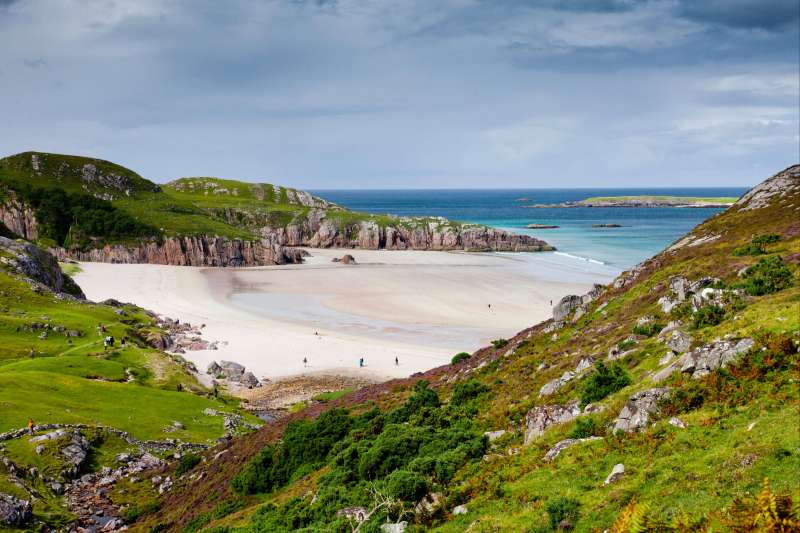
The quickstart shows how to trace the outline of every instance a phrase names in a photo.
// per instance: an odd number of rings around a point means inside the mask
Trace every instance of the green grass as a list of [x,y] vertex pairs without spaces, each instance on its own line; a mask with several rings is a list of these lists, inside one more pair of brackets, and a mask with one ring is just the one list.
[[63,273],[69,276],[73,276],[83,271],[78,263],[70,263],[60,262],[59,265]]
[[349,387],[344,389],[335,391],[325,392],[316,395],[312,397],[312,400],[320,402],[327,402],[335,400],[353,391],[355,388]]

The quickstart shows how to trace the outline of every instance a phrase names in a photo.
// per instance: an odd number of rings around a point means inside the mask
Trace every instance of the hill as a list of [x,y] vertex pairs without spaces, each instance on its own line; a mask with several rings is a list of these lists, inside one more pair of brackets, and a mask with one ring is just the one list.
[[320,402],[261,430],[204,454],[204,461],[176,480],[174,488],[160,498],[158,507],[131,526],[136,531],[578,531],[794,531],[798,529],[796,472],[800,471],[800,436],[797,431],[800,310],[800,165],[773,176],[659,254],[587,294],[567,296],[555,306],[553,318],[471,354],[459,354],[450,365]]
[[[72,522],[93,505],[86,490],[76,480],[85,476],[94,483],[123,467],[130,471],[162,465],[164,458],[209,447],[227,433],[248,431],[258,420],[243,413],[232,400],[216,395],[197,381],[192,365],[155,347],[171,337],[160,319],[148,311],[112,300],[99,304],[85,301],[81,290],[60,268],[54,257],[30,243],[0,236],[0,532],[15,524],[23,529],[64,527]],[[114,336],[116,343],[109,347],[103,345],[106,336]],[[112,519],[100,513],[94,517],[104,523]],[[137,495],[131,495],[131,501],[140,501]]]
[[132,171],[106,161],[76,156],[28,152],[0,159],[0,220],[16,235],[42,244],[62,259],[131,263],[152,263],[203,266],[241,266],[289,263],[303,260],[299,246],[383,249],[399,249],[536,251],[553,249],[544,241],[478,225],[455,222],[436,217],[399,217],[352,212],[303,191],[266,183],[250,183],[206,177],[184,178],[159,186]]

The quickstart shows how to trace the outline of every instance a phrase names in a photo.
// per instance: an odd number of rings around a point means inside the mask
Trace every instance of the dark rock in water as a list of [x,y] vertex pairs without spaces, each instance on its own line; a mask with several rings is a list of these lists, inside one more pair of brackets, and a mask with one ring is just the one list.
[[560,227],[561,226],[556,225],[540,224],[528,224],[527,227],[529,229],[556,229]]
[[12,526],[22,526],[29,522],[32,518],[32,507],[29,501],[22,500],[6,493],[0,493],[0,524]]
[[617,228],[622,227],[622,225],[614,223],[605,223],[601,224],[593,224],[592,227],[595,228]]

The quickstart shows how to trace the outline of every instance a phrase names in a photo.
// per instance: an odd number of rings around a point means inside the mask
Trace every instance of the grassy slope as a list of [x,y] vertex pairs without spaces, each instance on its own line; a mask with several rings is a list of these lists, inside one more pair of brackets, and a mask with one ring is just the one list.
[[[301,204],[297,198],[299,190],[263,183],[256,184],[224,179],[200,177],[178,179],[160,187],[129,170],[109,162],[77,156],[38,153],[41,168],[37,174],[31,166],[32,151],[0,159],[0,185],[26,182],[44,188],[62,188],[73,193],[103,194],[108,191],[100,186],[88,185],[82,180],[80,170],[85,164],[92,164],[106,172],[114,172],[128,177],[134,185],[132,195],[114,194],[113,205],[131,215],[136,220],[157,228],[166,236],[207,235],[241,239],[258,239],[262,227],[283,227],[292,223],[299,224],[303,222],[312,208]],[[365,221],[372,221],[383,227],[391,224],[409,226],[427,224],[432,218],[405,219],[355,212],[315,199],[318,205],[326,206],[326,217],[342,228]],[[3,193],[0,186],[0,202]]]
[[[230,400],[211,398],[177,360],[148,346],[140,339],[149,332],[158,330],[152,318],[143,311],[133,306],[124,306],[124,316],[111,306],[63,300],[48,292],[34,292],[26,283],[11,276],[0,266],[0,432],[24,427],[30,417],[36,424],[55,423],[76,423],[116,427],[142,440],[178,438],[186,442],[212,443],[225,433],[222,417],[203,415],[204,409],[209,408],[230,412],[239,411],[236,403]],[[26,469],[35,465],[41,472],[59,465],[35,453],[33,447],[25,438],[0,444],[0,453]],[[54,525],[62,524],[70,518],[63,507],[63,499],[41,485],[38,489],[44,496],[34,504],[35,518]],[[106,465],[113,466],[114,455],[131,447],[115,437],[104,436],[97,439],[92,451],[93,462],[86,470],[91,471]],[[116,339],[130,338],[126,350],[102,350],[102,338],[96,328],[102,323]],[[51,331],[44,340],[39,338],[43,330],[29,327],[35,323],[46,323],[82,333],[80,337],[67,337],[61,332]],[[29,495],[9,482],[0,465],[0,491],[28,499]],[[182,422],[185,429],[167,432],[163,431],[176,420]]]
[[[800,228],[793,213],[800,207],[800,198],[789,196],[765,209],[747,211],[732,210],[707,221],[692,232],[695,237],[719,235],[715,241],[662,253],[647,262],[641,275],[627,288],[608,290],[583,318],[553,334],[544,332],[542,325],[520,333],[512,342],[518,347],[506,358],[507,348],[484,348],[460,366],[435,369],[419,377],[430,380],[445,400],[452,393],[452,375],[471,367],[471,375],[491,390],[476,400],[474,423],[483,430],[506,429],[510,432],[495,443],[484,461],[469,462],[444,489],[452,505],[466,502],[470,513],[458,517],[445,513],[423,527],[444,531],[537,531],[548,522],[547,506],[561,497],[575,498],[580,506],[580,517],[575,524],[577,532],[607,529],[631,502],[650,507],[649,515],[666,519],[688,513],[688,522],[704,520],[717,527],[735,498],[756,495],[766,477],[775,492],[791,494],[797,502],[800,496],[795,475],[800,469],[800,436],[795,429],[799,407],[797,354],[790,355],[783,366],[762,361],[699,381],[675,374],[663,384],[680,390],[701,391],[707,400],[699,407],[680,414],[688,429],[678,430],[662,419],[640,434],[612,436],[568,449],[551,464],[541,462],[546,451],[576,428],[574,422],[549,429],[542,438],[522,447],[525,413],[536,405],[564,402],[579,397],[582,380],[576,380],[548,399],[537,398],[541,385],[575,367],[580,358],[590,354],[603,358],[607,350],[630,335],[639,316],[652,315],[665,324],[667,320],[655,301],[667,293],[666,282],[672,276],[717,276],[728,284],[739,282],[737,272],[761,257],[735,257],[732,250],[749,242],[755,234],[776,233],[782,240],[767,247],[767,256],[797,257],[800,252]],[[214,506],[232,498],[228,482],[263,445],[280,437],[284,424],[277,424],[234,444],[230,457],[207,471],[208,478],[185,487],[165,502],[162,511],[139,526],[142,531],[158,523],[180,532],[189,519],[203,515],[207,524],[246,530],[265,500],[279,504],[317,489],[321,472],[305,475],[277,492],[245,500],[243,511],[213,513]],[[728,315],[720,324],[690,331],[698,345],[728,334],[756,337],[761,343],[768,332],[800,342],[800,273],[796,263],[790,263],[794,286],[771,295],[746,298],[744,308]],[[655,339],[641,338],[634,352],[621,361],[632,378],[632,384],[602,400],[607,410],[596,416],[598,434],[605,434],[604,425],[616,416],[631,393],[654,386],[649,377],[667,348]],[[330,403],[334,406],[346,406],[358,412],[373,404],[387,411],[402,403],[416,377],[358,391]],[[601,484],[613,465],[624,462],[627,473],[622,480],[606,488]],[[298,419],[316,416],[322,408],[315,406],[294,415]],[[550,368],[536,370],[542,362]]]

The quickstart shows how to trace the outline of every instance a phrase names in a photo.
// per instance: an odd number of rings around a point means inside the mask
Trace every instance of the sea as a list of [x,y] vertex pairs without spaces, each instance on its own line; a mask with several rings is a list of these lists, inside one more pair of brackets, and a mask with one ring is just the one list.
[[[540,238],[557,247],[555,254],[567,262],[580,262],[599,267],[608,273],[621,272],[657,253],[721,209],[703,208],[527,208],[522,206],[537,204],[556,204],[600,196],[658,195],[708,197],[739,197],[747,191],[746,187],[707,188],[611,188],[559,189],[436,189],[414,190],[317,190],[312,193],[349,209],[376,214],[390,214],[402,216],[441,216],[452,220],[478,223]],[[558,225],[557,229],[528,229],[527,224]],[[620,224],[619,228],[594,228],[593,224]]]

